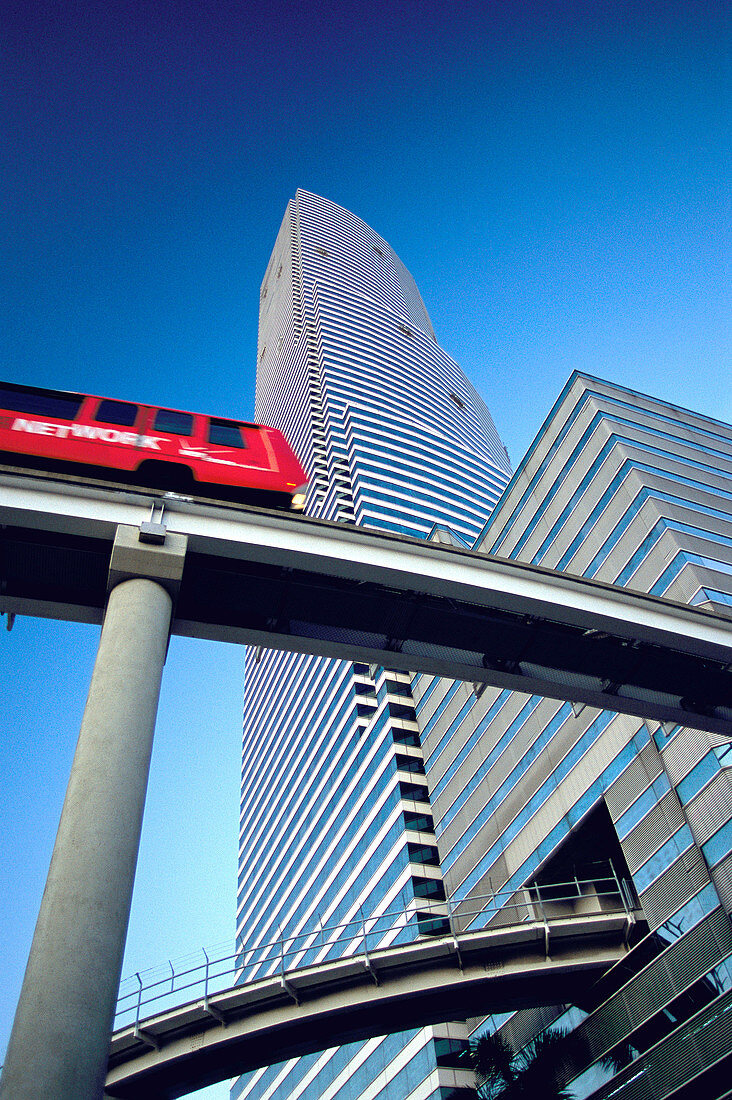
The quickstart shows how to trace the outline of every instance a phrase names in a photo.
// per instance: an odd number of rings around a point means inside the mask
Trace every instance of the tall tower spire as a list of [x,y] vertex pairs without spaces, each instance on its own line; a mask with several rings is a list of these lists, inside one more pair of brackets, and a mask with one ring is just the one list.
[[440,348],[414,280],[388,244],[355,215],[323,199],[300,190],[289,204],[261,289],[256,416],[284,430],[313,478],[307,508],[309,513],[424,537],[435,522],[446,524],[470,541],[478,534],[509,473],[508,459],[484,402],[454,361]]
[[[256,417],[283,430],[311,477],[305,512],[319,517],[424,538],[437,526],[450,528],[456,538],[472,546],[509,478],[508,459],[484,402],[454,361],[440,348],[413,278],[387,243],[355,215],[320,197],[299,190],[287,209],[261,288],[256,403]],[[425,905],[444,896],[409,674],[309,656],[250,651],[245,686],[238,920],[239,941],[266,943],[284,935],[379,915],[378,934],[385,945],[423,932]],[[447,1038],[446,1027],[391,1036],[271,1068],[236,1082],[233,1100],[333,1096],[336,1080],[354,1099],[385,1073],[383,1100],[404,1100],[411,1092],[404,1074],[440,1075],[433,1040]],[[349,954],[353,937],[344,931],[339,950]]]

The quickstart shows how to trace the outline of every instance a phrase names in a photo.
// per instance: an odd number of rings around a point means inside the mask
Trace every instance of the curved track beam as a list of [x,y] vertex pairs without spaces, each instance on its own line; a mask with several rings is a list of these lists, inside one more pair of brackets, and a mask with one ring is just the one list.
[[112,1042],[105,1095],[122,1100],[170,1100],[207,1085],[265,1065],[361,1039],[452,1019],[550,1003],[576,1001],[596,976],[623,956],[632,916],[622,911],[542,923],[538,922],[426,940],[325,963],[232,988],[176,1008],[115,1033]]

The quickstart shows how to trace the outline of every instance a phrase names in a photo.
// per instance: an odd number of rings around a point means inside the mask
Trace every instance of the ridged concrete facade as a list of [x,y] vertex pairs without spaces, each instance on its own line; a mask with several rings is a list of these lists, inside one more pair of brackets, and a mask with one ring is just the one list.
[[[591,875],[594,860],[612,859],[618,872],[630,876],[647,924],[624,963],[610,971],[582,1006],[558,1005],[487,1020],[518,1049],[547,1026],[575,1026],[586,1041],[586,1057],[570,1085],[579,1100],[659,1100],[668,1096],[726,1096],[732,1033],[732,785],[732,750],[722,737],[519,694],[418,676],[413,687],[443,875],[448,892],[461,899],[538,881],[548,883]],[[732,612],[732,427],[589,377],[572,376],[478,541],[483,551],[627,586],[728,614]],[[615,1069],[602,1062],[608,1054],[616,1057]]]
[[[389,245],[358,218],[327,200],[299,190],[286,212],[261,289],[256,417],[284,431],[311,477],[305,512],[324,518],[427,538],[436,525],[448,526],[464,544],[472,544],[509,479],[508,460],[485,404],[450,357],[440,349],[415,283]],[[416,935],[425,900],[443,893],[409,675],[308,656],[252,651],[247,657],[239,865],[238,936],[263,943],[304,930],[382,914],[378,938],[385,944]],[[437,1062],[449,1060],[449,1037],[465,1030],[446,1025],[351,1045],[276,1066],[239,1080],[232,1089],[234,1100],[357,1100],[444,1100],[467,1075]],[[393,910],[410,910],[412,922],[383,915]],[[352,950],[353,930],[343,936],[343,952]]]

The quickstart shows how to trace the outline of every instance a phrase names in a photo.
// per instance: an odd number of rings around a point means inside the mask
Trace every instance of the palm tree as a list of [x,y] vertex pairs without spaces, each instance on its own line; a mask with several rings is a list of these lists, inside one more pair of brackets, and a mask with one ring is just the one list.
[[483,1100],[572,1100],[573,1094],[563,1083],[581,1054],[579,1038],[565,1028],[543,1032],[518,1052],[514,1052],[502,1036],[484,1034],[471,1044],[471,1062],[476,1074],[479,1097]]

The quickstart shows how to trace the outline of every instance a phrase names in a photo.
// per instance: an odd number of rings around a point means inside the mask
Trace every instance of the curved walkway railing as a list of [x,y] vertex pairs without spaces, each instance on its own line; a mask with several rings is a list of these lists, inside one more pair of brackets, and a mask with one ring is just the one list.
[[630,927],[634,903],[629,883],[619,880],[611,866],[608,874],[588,879],[538,885],[475,896],[460,902],[453,898],[437,901],[415,900],[407,907],[332,925],[323,924],[265,942],[249,941],[230,951],[200,949],[200,953],[127,977],[121,983],[114,1025],[115,1032],[133,1025],[137,1031],[143,1019],[199,998],[206,1004],[211,994],[278,974],[286,986],[287,976],[307,967],[341,958],[362,957],[367,970],[371,951],[406,944],[425,937],[452,936],[459,952],[458,939],[466,933],[532,922],[544,923],[548,955],[551,923],[556,920],[624,910]]

